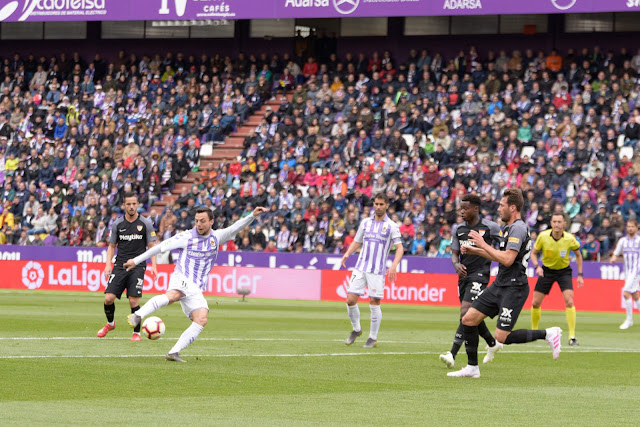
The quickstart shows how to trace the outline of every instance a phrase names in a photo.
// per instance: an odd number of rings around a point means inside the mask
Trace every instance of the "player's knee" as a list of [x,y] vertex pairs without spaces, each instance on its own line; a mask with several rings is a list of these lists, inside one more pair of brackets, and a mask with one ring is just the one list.
[[565,304],[566,308],[573,308],[574,306],[574,304],[573,299],[569,299],[571,300],[565,300]]
[[496,329],[495,333],[495,337],[496,341],[500,342],[500,343],[504,344],[510,332],[501,330],[500,329]]
[[477,326],[477,324],[478,324],[473,316],[467,311],[462,317],[462,324],[466,326]]
[[460,315],[461,319],[464,318],[464,317],[468,311],[470,307],[466,306],[462,306],[460,311]]
[[539,302],[533,301],[532,304],[532,308],[533,308],[537,309],[541,307],[541,302]]
[[193,322],[198,324],[203,327],[205,327],[208,322],[208,319],[206,315],[200,315],[202,316],[197,316],[193,318]]
[[114,294],[106,294],[105,297],[104,303],[107,305],[111,305],[114,304],[116,298]]

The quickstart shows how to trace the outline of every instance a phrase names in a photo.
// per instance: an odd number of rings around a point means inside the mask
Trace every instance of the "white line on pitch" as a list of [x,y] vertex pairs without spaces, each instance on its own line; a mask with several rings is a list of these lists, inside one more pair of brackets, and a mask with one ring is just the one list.
[[[187,355],[188,358],[198,357],[217,358],[247,358],[254,357],[267,358],[271,357],[276,358],[335,357],[370,356],[382,356],[391,355],[395,356],[414,355],[436,355],[441,354],[438,352],[369,352],[365,353],[319,353],[289,354],[203,354]],[[14,356],[0,356],[0,359],[38,359],[61,358],[160,358],[164,355],[16,355]],[[535,350],[516,351],[510,351],[507,353],[520,354],[528,354],[549,353],[549,351]],[[605,350],[599,351],[605,353],[640,353],[640,350],[629,350],[619,349],[617,350]],[[590,351],[577,351],[577,353],[586,353]]]

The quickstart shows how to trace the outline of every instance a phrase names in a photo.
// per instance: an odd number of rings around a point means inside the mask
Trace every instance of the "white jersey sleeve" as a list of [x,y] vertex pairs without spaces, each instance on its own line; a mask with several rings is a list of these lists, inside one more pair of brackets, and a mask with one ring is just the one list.
[[623,250],[622,249],[624,245],[624,240],[627,238],[623,237],[619,239],[619,240],[614,251],[614,255],[616,256],[620,256],[623,254]]
[[256,217],[252,214],[251,214],[237,221],[229,227],[222,229],[213,231],[213,235],[218,239],[218,245],[222,245],[227,242],[235,238],[236,234],[245,227],[253,222]]
[[394,222],[391,227],[392,227],[391,232],[391,240],[394,246],[402,243],[401,232],[400,234],[399,227]]
[[191,233],[191,229],[177,234],[169,239],[164,241],[159,245],[157,245],[138,256],[134,258],[134,261],[137,265],[156,255],[160,253],[164,253],[176,249],[182,249],[186,247],[188,243]]
[[365,223],[366,219],[361,221],[357,230],[356,237],[355,235],[354,241],[362,244],[364,240],[364,235]]

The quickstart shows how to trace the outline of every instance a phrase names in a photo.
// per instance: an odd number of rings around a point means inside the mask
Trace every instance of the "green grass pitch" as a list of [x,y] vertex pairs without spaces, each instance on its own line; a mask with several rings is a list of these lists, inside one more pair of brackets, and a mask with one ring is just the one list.
[[[636,373],[640,352],[640,325],[623,332],[618,329],[624,314],[578,313],[578,348],[569,348],[564,334],[562,355],[555,363],[545,342],[509,346],[489,365],[481,366],[481,379],[446,378],[447,369],[438,361],[438,354],[449,349],[457,321],[457,309],[392,305],[383,306],[383,321],[376,350],[362,349],[370,324],[367,304],[360,304],[364,334],[351,348],[342,343],[351,330],[344,303],[249,300],[244,304],[233,298],[210,298],[211,318],[201,337],[182,353],[188,364],[166,363],[162,357],[189,323],[178,306],[167,307],[155,313],[167,323],[166,336],[157,341],[129,342],[131,331],[126,322],[128,303],[117,302],[116,327],[104,340],[94,336],[104,322],[102,295],[81,293],[0,291],[0,425],[319,425],[537,425],[636,425],[640,378]],[[565,328],[564,312],[543,312],[542,327],[557,325]],[[518,326],[529,326],[529,311],[523,311]],[[467,364],[463,349],[455,367]]]

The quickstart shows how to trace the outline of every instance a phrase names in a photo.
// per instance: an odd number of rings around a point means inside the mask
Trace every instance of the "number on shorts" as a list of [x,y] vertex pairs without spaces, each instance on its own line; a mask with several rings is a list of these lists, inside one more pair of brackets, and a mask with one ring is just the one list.
[[111,274],[109,277],[108,283],[111,284],[114,278],[115,278],[115,274]]

